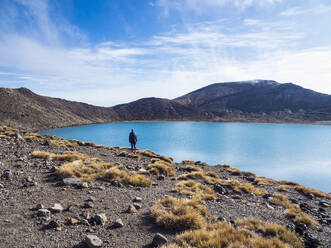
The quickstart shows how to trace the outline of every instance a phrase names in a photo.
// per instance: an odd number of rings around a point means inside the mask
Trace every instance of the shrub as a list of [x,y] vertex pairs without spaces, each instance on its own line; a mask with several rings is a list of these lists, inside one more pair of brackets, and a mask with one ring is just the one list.
[[172,191],[176,192],[183,195],[189,195],[197,198],[203,200],[207,200],[214,199],[217,195],[217,194],[214,190],[209,187],[198,182],[192,181],[194,180],[188,180],[190,181],[186,181],[178,183],[175,188],[172,189]]
[[155,219],[156,223],[162,226],[167,229],[172,230],[178,230],[176,231],[191,229],[196,229],[204,227],[207,223],[211,221],[215,221],[215,218],[210,215],[205,207],[201,203],[199,200],[195,199],[187,200],[189,199],[180,199],[169,197],[157,201],[151,208],[151,214]]
[[168,177],[177,175],[176,174],[173,165],[165,161],[158,159],[160,160],[154,161],[154,163],[148,165],[147,170],[151,173],[158,175],[163,175]]

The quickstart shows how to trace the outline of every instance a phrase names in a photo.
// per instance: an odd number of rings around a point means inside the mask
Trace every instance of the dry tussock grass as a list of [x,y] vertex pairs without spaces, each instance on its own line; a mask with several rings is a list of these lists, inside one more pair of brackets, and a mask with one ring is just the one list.
[[245,183],[238,180],[225,180],[219,179],[218,175],[216,173],[212,172],[199,171],[196,171],[188,173],[179,176],[179,179],[185,180],[192,179],[200,179],[205,181],[206,183],[211,184],[219,184],[226,187],[231,188],[237,192],[242,193],[253,193],[256,195],[263,195],[267,193],[267,191],[263,189],[258,188],[249,183]]
[[151,214],[155,219],[156,223],[165,228],[171,230],[178,230],[176,231],[191,229],[197,229],[206,226],[208,222],[215,221],[215,218],[210,215],[207,210],[205,206],[203,206],[199,200],[195,199],[180,199],[169,197],[157,201],[151,208]]
[[196,171],[203,171],[203,169],[199,167],[191,165],[187,165],[184,169],[184,170],[189,172]]
[[310,194],[310,193],[316,196],[321,197],[331,198],[331,195],[329,194],[324,193],[312,188],[306,187],[301,185],[298,185],[294,186],[294,190],[295,188],[296,190],[303,193],[304,194]]
[[175,176],[176,174],[173,165],[163,160],[158,159],[153,161],[153,163],[148,165],[147,170],[150,173],[158,175],[156,176],[163,175],[167,177]]
[[279,188],[280,191],[286,191],[290,189],[293,189],[293,187],[289,185],[280,185]]
[[125,157],[139,159],[140,159],[140,156],[137,154],[131,153],[126,151],[122,151],[116,156]]
[[151,158],[155,158],[161,160],[162,160],[169,163],[173,163],[173,158],[169,157],[168,157],[161,155],[156,154],[149,150],[137,150],[138,153],[146,156]]
[[171,190],[174,192],[176,192],[183,195],[187,195],[203,200],[210,200],[216,198],[217,194],[214,190],[209,187],[198,182],[192,181],[194,180],[190,180],[188,181],[184,181],[177,184],[176,183],[176,187]]
[[274,197],[270,198],[269,197],[269,202],[275,205],[278,205],[283,207],[286,209],[285,213],[288,218],[294,219],[294,222],[302,222],[310,226],[315,226],[316,224],[314,220],[312,218],[302,211],[298,205],[291,203],[286,195],[278,193],[275,193]]
[[241,171],[239,169],[235,168],[227,168],[227,171],[231,173],[233,175],[241,175]]
[[134,186],[138,186],[149,187],[152,183],[150,179],[142,175],[138,175],[137,173],[131,173],[121,170],[122,166],[116,166],[111,163],[104,162],[101,158],[91,158],[87,155],[76,152],[66,152],[63,154],[56,154],[47,152],[39,151],[34,151],[32,154],[33,157],[40,158],[51,158],[54,160],[64,161],[68,162],[60,166],[57,170],[58,175],[63,178],[72,177],[76,177],[81,178],[84,182],[89,182],[97,179],[113,181],[117,181],[125,184],[129,184]]
[[195,161],[191,160],[184,160],[183,159],[182,164],[187,165],[191,164],[191,165],[195,164]]
[[166,246],[166,248],[177,248],[181,247],[190,248],[194,247],[199,248],[217,248],[232,247],[263,248],[303,248],[303,245],[300,240],[296,235],[296,234],[288,230],[284,227],[276,224],[263,222],[259,220],[250,218],[251,219],[241,219],[236,221],[237,229],[224,222],[218,222],[215,224],[209,224],[202,228],[195,230],[188,231],[176,236],[175,242]]
[[274,181],[271,179],[263,177],[256,177],[255,176],[254,181],[257,185],[270,186],[274,185]]
[[289,185],[293,186],[300,185],[298,183],[290,181],[282,180],[280,181],[279,182],[279,183],[285,185]]

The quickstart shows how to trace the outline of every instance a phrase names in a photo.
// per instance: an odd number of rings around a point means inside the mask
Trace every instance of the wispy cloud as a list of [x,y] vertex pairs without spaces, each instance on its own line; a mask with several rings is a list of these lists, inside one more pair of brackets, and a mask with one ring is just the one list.
[[331,12],[331,6],[321,4],[313,8],[297,7],[290,8],[280,13],[282,14],[279,15],[288,16],[295,16],[309,14],[320,14],[327,13]]

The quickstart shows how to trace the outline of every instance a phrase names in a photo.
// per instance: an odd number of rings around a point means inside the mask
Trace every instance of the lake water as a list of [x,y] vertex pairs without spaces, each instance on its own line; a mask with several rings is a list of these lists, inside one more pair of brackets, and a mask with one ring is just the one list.
[[44,134],[55,135],[60,137],[85,141],[91,141],[97,144],[112,146],[129,146],[128,137],[130,130],[134,129],[138,137],[137,147],[141,149],[148,149],[160,154],[172,157],[178,162],[187,159],[205,161],[210,165],[226,163],[241,170],[253,172],[260,176],[295,181],[306,186],[313,187],[326,192],[331,192],[331,126],[313,125],[273,124],[227,123],[183,122],[123,122],[119,123],[99,124],[56,129],[40,132]]

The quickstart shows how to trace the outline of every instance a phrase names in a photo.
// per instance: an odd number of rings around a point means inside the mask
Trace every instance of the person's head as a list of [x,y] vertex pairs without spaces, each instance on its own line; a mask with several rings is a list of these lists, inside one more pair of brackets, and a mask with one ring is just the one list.
[[134,132],[133,128],[132,130],[131,128],[131,132]]

